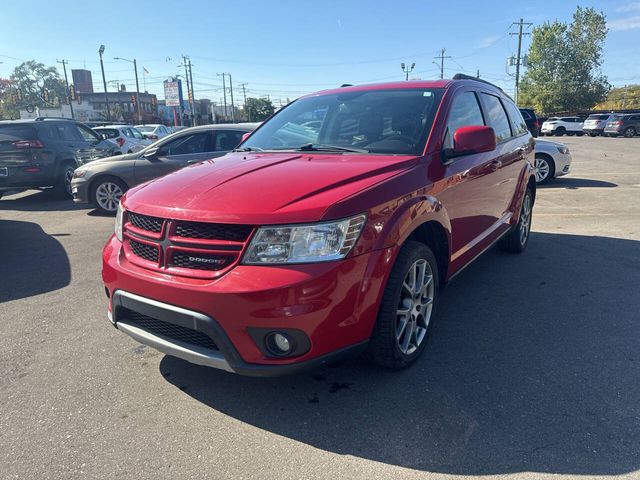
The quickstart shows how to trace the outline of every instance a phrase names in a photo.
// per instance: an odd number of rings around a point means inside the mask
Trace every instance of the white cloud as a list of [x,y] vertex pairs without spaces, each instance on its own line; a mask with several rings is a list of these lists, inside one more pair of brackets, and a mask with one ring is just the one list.
[[613,31],[620,31],[629,30],[640,29],[640,16],[634,16],[625,18],[609,21],[607,23],[608,28]]
[[616,8],[615,11],[620,12],[629,12],[640,11],[640,1],[632,1],[627,3]]
[[500,41],[500,37],[496,36],[490,36],[484,38],[480,40],[476,46],[476,48],[482,49],[492,47],[499,39]]

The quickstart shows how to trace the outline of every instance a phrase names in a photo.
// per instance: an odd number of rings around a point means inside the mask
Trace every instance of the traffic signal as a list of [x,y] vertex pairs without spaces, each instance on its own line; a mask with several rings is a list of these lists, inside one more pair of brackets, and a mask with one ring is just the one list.
[[43,100],[47,103],[49,103],[49,97],[50,99],[49,90],[45,88],[43,88],[42,92],[42,96]]
[[131,103],[132,103],[135,108],[137,104],[136,97],[135,95],[131,95]]
[[189,102],[192,102],[193,100],[193,94],[192,90],[189,90],[188,94],[188,98]]
[[16,96],[18,100],[18,101],[22,101],[24,98],[22,90],[19,87],[17,90]]
[[76,95],[74,86],[72,83],[69,87],[69,94],[70,100],[75,100]]

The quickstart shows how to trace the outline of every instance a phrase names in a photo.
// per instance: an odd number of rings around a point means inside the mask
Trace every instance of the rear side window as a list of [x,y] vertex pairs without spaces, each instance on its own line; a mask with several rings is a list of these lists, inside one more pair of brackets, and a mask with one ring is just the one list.
[[65,141],[80,141],[83,140],[75,126],[68,123],[61,123],[56,125],[58,132],[60,138]]
[[215,151],[229,151],[233,149],[238,146],[242,139],[243,132],[239,131],[221,130],[217,130],[215,134]]
[[444,141],[444,148],[453,148],[453,136],[460,127],[469,126],[484,126],[485,124],[481,109],[476,96],[474,92],[463,92],[455,97],[452,103],[447,122],[447,132]]
[[483,98],[486,109],[488,124],[490,126],[494,129],[496,136],[496,140],[498,143],[511,137],[511,129],[507,115],[499,98],[493,95],[482,93]]
[[107,138],[116,138],[120,135],[117,129],[100,129],[96,131],[98,134],[102,134],[106,135]]
[[588,118],[588,120],[607,120],[609,117],[609,115],[590,115]]
[[0,142],[7,141],[32,140],[37,139],[37,134],[36,130],[32,126],[24,125],[0,125]]
[[522,116],[521,112],[514,104],[509,101],[504,101],[511,123],[512,129],[514,133],[514,136],[519,136],[529,132],[525,121]]

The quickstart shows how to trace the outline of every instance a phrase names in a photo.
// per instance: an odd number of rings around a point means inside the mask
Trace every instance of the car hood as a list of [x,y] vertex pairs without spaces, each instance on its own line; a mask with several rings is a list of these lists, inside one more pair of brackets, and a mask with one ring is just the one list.
[[125,160],[134,160],[140,156],[140,152],[136,152],[131,154],[124,154],[111,156],[91,161],[85,164],[80,168],[83,170],[91,169],[91,167],[96,166],[102,166],[106,164],[111,163],[119,162]]
[[337,154],[283,153],[232,153],[218,159],[205,161],[188,167],[130,190],[123,202],[126,209],[152,216],[199,221],[254,224],[310,222],[320,220],[328,207],[373,185],[383,181],[416,164],[419,157],[403,156]]

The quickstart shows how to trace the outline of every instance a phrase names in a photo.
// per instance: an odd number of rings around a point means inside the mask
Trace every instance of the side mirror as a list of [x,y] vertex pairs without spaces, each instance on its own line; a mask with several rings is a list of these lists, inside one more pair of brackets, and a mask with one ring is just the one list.
[[477,153],[489,152],[495,150],[496,146],[496,136],[493,128],[485,126],[465,126],[456,130],[453,136],[453,143],[454,145],[452,149],[445,149],[445,158],[450,158]]
[[250,136],[252,132],[247,132],[243,134],[241,139],[241,143],[245,141]]
[[143,158],[151,159],[158,156],[160,151],[159,147],[148,148],[143,154]]

